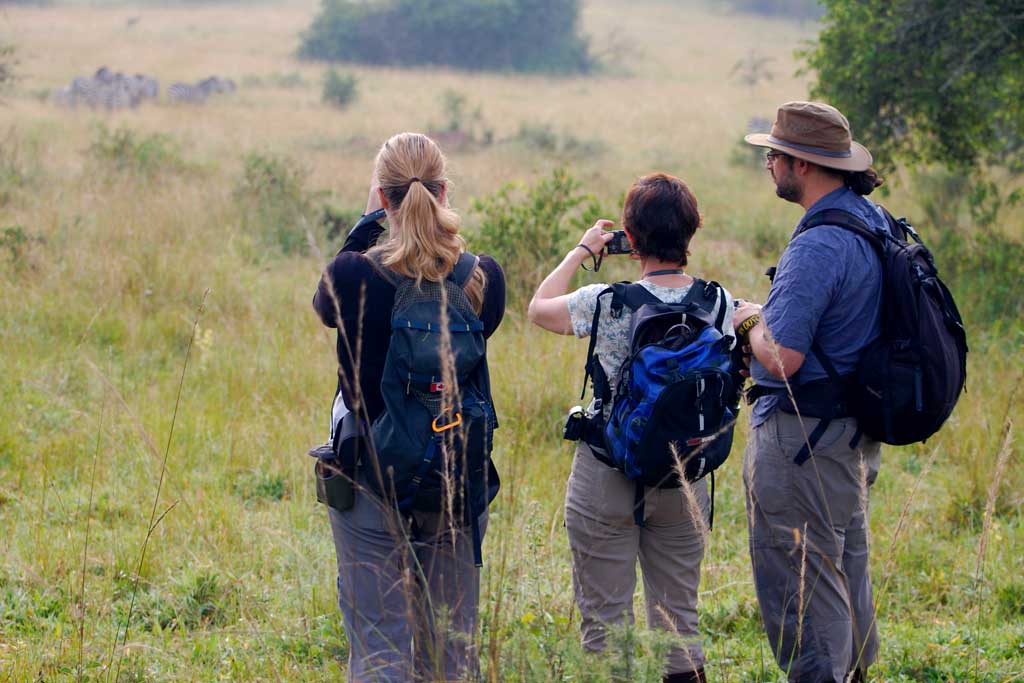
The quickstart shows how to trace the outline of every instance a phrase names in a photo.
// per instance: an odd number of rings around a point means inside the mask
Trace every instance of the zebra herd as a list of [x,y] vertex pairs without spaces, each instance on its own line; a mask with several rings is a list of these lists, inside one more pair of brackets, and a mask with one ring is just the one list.
[[[101,108],[110,111],[127,108],[135,108],[145,100],[158,100],[160,91],[160,85],[158,79],[142,74],[126,75],[121,72],[114,72],[104,65],[91,77],[75,77],[69,85],[55,90],[52,99],[57,105],[72,108],[83,105],[93,109]],[[173,82],[167,89],[168,99],[172,102],[191,104],[203,104],[211,94],[232,92],[237,88],[233,80],[216,76],[211,76],[194,83]]]

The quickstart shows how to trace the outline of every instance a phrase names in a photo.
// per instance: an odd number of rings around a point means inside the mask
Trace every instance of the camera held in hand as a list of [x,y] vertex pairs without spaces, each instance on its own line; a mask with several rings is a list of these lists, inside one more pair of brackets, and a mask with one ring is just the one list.
[[612,232],[613,238],[605,244],[605,252],[610,255],[619,254],[628,254],[632,252],[633,248],[624,230],[617,230]]

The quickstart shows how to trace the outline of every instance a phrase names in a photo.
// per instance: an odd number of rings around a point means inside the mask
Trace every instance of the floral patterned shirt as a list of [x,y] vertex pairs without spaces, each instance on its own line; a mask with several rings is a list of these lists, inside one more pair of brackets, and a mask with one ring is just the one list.
[[[618,318],[612,317],[610,311],[611,294],[602,297],[595,352],[609,380],[613,393],[612,400],[618,382],[620,369],[629,352],[630,315],[623,315]],[[599,294],[611,285],[605,284],[593,284],[582,287],[571,294],[567,302],[574,334],[581,338],[589,336]],[[641,285],[661,301],[667,303],[677,303],[682,301],[690,290],[691,285],[680,287],[666,287],[640,279]],[[727,307],[721,330],[722,334],[733,335],[733,313],[735,305],[730,293],[723,288]],[[718,316],[717,304],[712,314]],[[604,409],[610,409],[611,402]]]

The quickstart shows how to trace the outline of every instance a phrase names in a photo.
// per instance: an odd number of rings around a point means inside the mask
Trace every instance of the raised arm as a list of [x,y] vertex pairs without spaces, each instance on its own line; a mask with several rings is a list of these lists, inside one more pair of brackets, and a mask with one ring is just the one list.
[[568,304],[569,295],[568,291],[573,275],[580,266],[591,258],[591,254],[599,254],[613,235],[606,229],[615,224],[611,221],[601,219],[585,232],[578,245],[571,250],[562,261],[545,279],[537,289],[529,305],[528,316],[530,321],[546,330],[569,336],[573,333]]

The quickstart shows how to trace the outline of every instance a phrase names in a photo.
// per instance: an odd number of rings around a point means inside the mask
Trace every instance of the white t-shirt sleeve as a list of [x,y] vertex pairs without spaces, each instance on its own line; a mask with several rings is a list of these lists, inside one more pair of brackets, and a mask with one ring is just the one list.
[[599,294],[607,288],[607,284],[593,284],[582,287],[569,295],[568,306],[573,333],[580,338],[589,336]]

